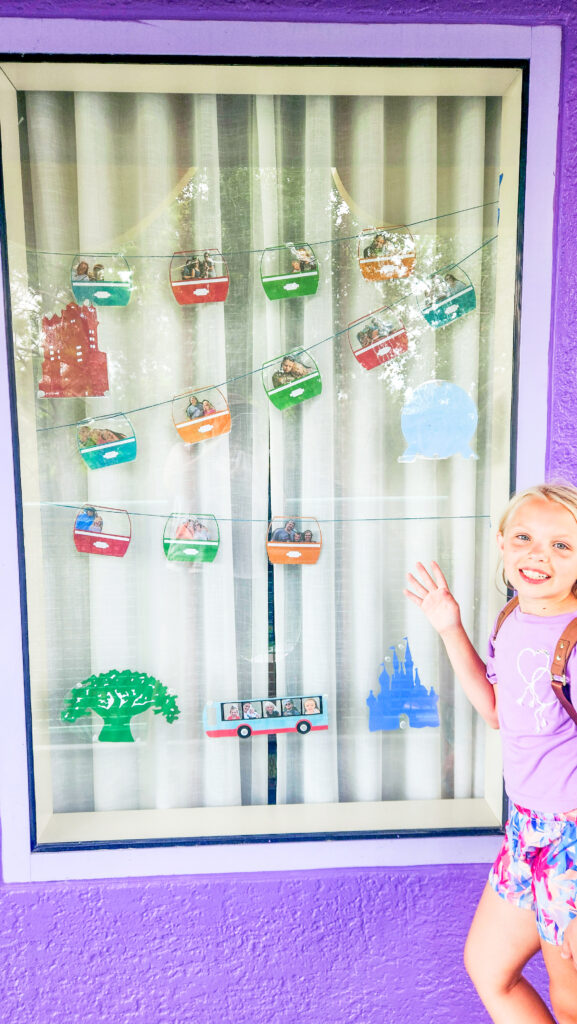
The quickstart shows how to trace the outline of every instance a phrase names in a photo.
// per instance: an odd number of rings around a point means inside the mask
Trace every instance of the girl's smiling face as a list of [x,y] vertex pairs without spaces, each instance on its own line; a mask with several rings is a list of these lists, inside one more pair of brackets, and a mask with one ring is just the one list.
[[568,509],[560,503],[545,498],[531,497],[524,501],[513,511],[502,532],[498,533],[497,540],[503,559],[505,575],[510,584],[518,592],[521,611],[550,616],[577,609],[577,599],[572,589],[577,579],[577,521]]

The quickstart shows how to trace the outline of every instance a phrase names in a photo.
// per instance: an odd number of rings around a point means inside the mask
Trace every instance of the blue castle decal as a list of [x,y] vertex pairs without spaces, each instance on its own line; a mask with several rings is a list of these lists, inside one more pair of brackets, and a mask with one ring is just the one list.
[[366,702],[369,708],[369,731],[405,729],[409,728],[439,727],[438,696],[432,687],[427,691],[420,681],[418,670],[414,665],[408,641],[405,637],[404,661],[400,662],[395,647],[390,648],[393,652],[392,663],[392,675],[388,673],[384,663],[379,677],[380,693],[376,697],[371,689]]

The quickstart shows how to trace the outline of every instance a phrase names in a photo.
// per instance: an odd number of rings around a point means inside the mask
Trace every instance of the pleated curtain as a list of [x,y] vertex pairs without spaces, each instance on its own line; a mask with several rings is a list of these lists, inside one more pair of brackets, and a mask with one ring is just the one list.
[[[20,97],[29,293],[36,307],[36,335],[32,346],[33,376],[20,386],[19,402],[35,415],[43,545],[27,571],[28,584],[43,587],[45,637],[46,690],[39,705],[49,736],[53,809],[60,812],[263,805],[270,799],[268,740],[207,739],[202,727],[205,702],[313,693],[327,695],[330,725],[327,733],[279,736],[273,762],[277,805],[468,797],[482,793],[483,738],[479,722],[456,686],[435,634],[402,595],[406,572],[419,560],[439,559],[462,604],[464,618],[482,652],[491,478],[490,430],[495,254],[491,245],[480,248],[495,228],[500,106],[498,100],[481,98],[178,95],[32,92]],[[128,306],[98,308],[98,346],[107,353],[110,388],[105,398],[40,399],[30,386],[42,376],[42,317],[57,314],[71,301],[70,272],[76,254],[122,252],[133,270],[134,290]],[[91,674],[129,667],[154,676],[176,693],[181,715],[172,725],[150,712],[131,721],[135,744],[98,744],[98,719],[62,723],[60,713],[69,690]],[[469,394],[480,411],[470,455],[400,461],[408,445],[401,429],[402,408],[417,387],[433,379],[452,381]],[[369,732],[368,695],[379,692],[379,673],[406,654],[407,641],[421,681],[439,695],[440,727]],[[227,302],[179,307],[170,289],[169,268],[173,252],[220,248],[231,272]],[[358,236],[368,227],[409,224],[417,252],[417,270],[406,280],[376,283],[363,280],[358,263]],[[57,426],[120,411],[129,416],[138,442],[136,461],[96,471],[87,470],[78,454],[75,427]],[[261,251],[288,242],[310,242],[318,259],[320,282],[316,296],[272,301],[263,293]],[[409,331],[409,351],[373,371],[361,368],[349,346],[347,324],[388,305]],[[298,347],[310,352],[322,373],[322,395],[281,412],[269,402],[259,367]],[[173,395],[219,385],[231,408],[232,430],[220,438],[186,445],[175,431],[171,406]],[[85,503],[130,512],[132,540],[125,558],[82,556],[73,548],[74,509]],[[435,332],[419,310],[428,275],[461,259],[478,297],[476,311]],[[220,549],[213,564],[167,562],[161,545],[165,520],[173,513],[214,514],[220,526]],[[269,568],[265,544],[269,516],[316,517],[323,534],[318,564]]]

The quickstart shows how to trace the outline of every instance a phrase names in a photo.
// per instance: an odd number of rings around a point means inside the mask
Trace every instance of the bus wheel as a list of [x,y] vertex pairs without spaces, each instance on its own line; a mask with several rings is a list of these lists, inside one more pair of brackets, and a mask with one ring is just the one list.
[[401,714],[399,718],[399,728],[402,730],[406,730],[409,726],[409,717],[405,714]]
[[301,721],[297,724],[296,728],[299,733],[304,734],[308,733],[312,727],[308,721]]
[[241,738],[247,738],[251,736],[252,732],[251,728],[247,725],[241,725],[237,730],[237,735]]

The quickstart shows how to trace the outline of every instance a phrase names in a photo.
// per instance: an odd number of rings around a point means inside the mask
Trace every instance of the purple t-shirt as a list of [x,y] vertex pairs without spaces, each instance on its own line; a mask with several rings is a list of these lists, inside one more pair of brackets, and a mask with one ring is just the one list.
[[[562,706],[551,688],[549,667],[558,640],[564,628],[575,616],[573,612],[557,616],[545,617],[524,613],[517,606],[500,628],[494,646],[490,639],[486,678],[493,684],[498,683],[497,703],[502,742],[505,785],[509,796],[517,805],[543,812],[565,812],[577,808],[577,727]],[[567,670],[569,677],[577,678],[576,647],[570,657]],[[572,701],[576,699],[577,686],[572,682]]]

